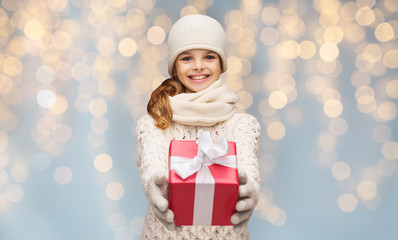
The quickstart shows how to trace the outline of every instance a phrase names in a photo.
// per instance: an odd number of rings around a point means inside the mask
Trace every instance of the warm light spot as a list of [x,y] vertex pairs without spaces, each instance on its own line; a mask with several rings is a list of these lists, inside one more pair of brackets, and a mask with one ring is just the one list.
[[56,101],[54,105],[50,108],[51,112],[56,115],[61,115],[65,113],[68,107],[68,103],[67,99],[63,96],[59,95],[56,96]]
[[115,43],[112,39],[108,38],[100,38],[98,41],[97,45],[97,49],[100,54],[104,56],[110,57],[111,56],[115,53],[116,49],[116,47]]
[[337,162],[333,164],[331,170],[333,177],[334,177],[338,180],[344,180],[348,178],[351,174],[351,169],[349,165],[345,162]]
[[272,27],[265,27],[260,33],[260,39],[263,44],[267,46],[272,46],[276,44],[278,42],[279,38],[279,31],[276,29]]
[[6,94],[12,91],[14,87],[14,83],[10,77],[2,74],[0,74],[0,93],[2,94]]
[[319,18],[319,22],[323,27],[327,27],[337,25],[337,24],[339,21],[339,16],[336,11],[335,11],[331,9],[326,9],[322,11]]
[[5,9],[11,11],[15,11],[19,9],[21,4],[21,0],[2,0],[1,2],[1,6]]
[[245,20],[246,16],[244,16],[242,12],[238,10],[233,10],[229,12],[226,17],[227,17],[226,22],[233,27],[238,27],[242,26],[245,23],[246,19]]
[[90,69],[87,64],[83,63],[77,63],[73,65],[72,70],[72,75],[76,80],[83,81],[89,78],[90,74]]
[[333,88],[326,88],[322,93],[320,96],[322,98],[320,98],[322,103],[325,103],[330,100],[339,100],[341,99],[341,95],[339,91]]
[[30,38],[33,39],[39,39],[44,35],[45,31],[45,29],[42,23],[37,20],[33,19],[34,20],[30,20],[25,24],[24,31],[25,35]]
[[380,46],[376,44],[370,44],[366,46],[363,51],[363,58],[367,61],[371,63],[375,63],[381,60],[383,55],[382,50]]
[[274,207],[268,211],[267,218],[270,223],[275,226],[280,226],[284,225],[287,219],[287,216],[285,211],[284,210],[277,207]]
[[392,49],[385,53],[383,60],[384,65],[389,68],[394,69],[398,68],[398,50],[396,49]]
[[284,125],[280,122],[273,122],[269,124],[267,128],[267,134],[270,139],[275,140],[275,141],[280,140],[285,136],[286,130]]
[[158,45],[162,43],[165,39],[166,34],[165,33],[164,29],[159,26],[154,26],[150,28],[147,33],[147,37],[149,42],[154,45]]
[[58,0],[56,1],[48,0],[46,1],[48,6],[51,10],[52,10],[56,12],[60,12],[64,11],[67,7],[68,5],[68,1],[66,0]]
[[97,87],[98,93],[102,95],[107,97],[111,97],[115,94],[116,90],[116,84],[114,80],[112,79],[107,79],[98,82]]
[[58,124],[53,131],[53,134],[54,140],[60,143],[64,143],[68,141],[69,141],[72,136],[72,130],[68,125],[64,124]]
[[236,104],[238,108],[245,109],[249,108],[252,104],[253,102],[253,98],[251,93],[247,91],[241,91],[237,93],[238,97],[239,95],[240,101]]
[[138,46],[135,40],[131,38],[125,38],[121,40],[118,47],[119,51],[122,55],[126,57],[130,57],[134,55],[137,51]]
[[375,112],[377,108],[377,104],[376,101],[372,101],[371,103],[367,104],[361,104],[357,102],[357,107],[359,111],[363,113],[368,114]]
[[124,8],[126,5],[126,0],[108,0],[107,2],[111,7],[115,8],[119,8],[124,9]]
[[97,170],[97,171],[102,172],[107,172],[111,170],[113,165],[113,161],[111,157],[107,154],[103,153],[98,155],[97,155],[94,161],[94,165]]
[[20,201],[23,199],[24,195],[24,191],[22,187],[20,185],[16,184],[11,184],[7,186],[5,190],[5,197],[6,197],[8,201],[15,203]]
[[367,180],[366,180],[359,183],[356,189],[358,194],[362,199],[366,200],[370,200],[374,198],[376,196],[377,192],[377,186],[374,182]]
[[17,58],[12,56],[8,56],[10,57],[5,58],[2,68],[4,73],[10,76],[15,76],[19,75],[22,71],[23,69],[23,65],[20,59]]
[[306,41],[302,41],[299,46],[300,52],[299,56],[304,59],[310,59],[315,56],[316,52],[316,45],[312,41],[304,40]]
[[335,136],[340,136],[344,135],[347,131],[348,130],[348,126],[347,121],[342,118],[333,118],[330,120],[329,127],[329,131]]
[[381,119],[385,121],[390,121],[396,118],[397,114],[397,107],[395,103],[393,102],[388,101],[386,102],[380,103],[377,108],[377,114],[380,118]]
[[109,6],[106,0],[91,0],[90,2],[90,6],[93,11],[98,14],[103,14],[107,12],[109,8]]
[[264,24],[269,25],[274,25],[278,23],[280,18],[280,13],[278,8],[272,6],[268,6],[263,9],[261,13],[261,18]]
[[356,208],[358,204],[358,200],[356,198],[353,194],[346,193],[341,195],[340,195],[337,202],[340,209],[341,210],[348,213],[353,212]]
[[93,115],[97,117],[100,117],[107,113],[108,107],[106,101],[100,98],[97,98],[90,101],[89,108],[89,112]]
[[106,190],[106,196],[111,200],[118,200],[122,198],[124,194],[124,186],[120,183],[116,181],[115,181],[108,184],[107,183]]
[[55,105],[56,101],[56,95],[52,90],[46,89],[42,89],[44,90],[39,91],[36,98],[37,102],[39,105],[40,106],[47,109],[52,107]]
[[186,6],[182,8],[180,12],[180,17],[182,17],[188,15],[195,14],[199,14],[199,13],[198,9],[192,6]]
[[332,151],[336,148],[338,141],[337,137],[333,135],[328,132],[322,132],[318,137],[317,143],[320,148],[325,151]]
[[55,80],[56,76],[55,70],[50,66],[46,65],[42,65],[44,66],[40,66],[36,71],[36,77],[39,82],[43,84],[50,84]]
[[319,54],[321,58],[325,61],[329,62],[330,61],[334,61],[339,55],[339,49],[336,44],[329,42],[325,42],[327,43],[322,44],[321,48],[320,46]]
[[108,217],[108,224],[109,228],[115,231],[119,231],[124,229],[127,223],[125,216],[123,214],[116,212],[118,213],[114,213]]
[[90,125],[92,130],[96,133],[101,133],[99,134],[105,133],[109,126],[109,122],[107,118],[103,117],[95,117],[91,119]]
[[396,80],[392,80],[388,82],[385,88],[385,90],[388,96],[394,98],[398,99],[398,79],[394,79]]
[[331,118],[335,118],[341,115],[343,110],[343,106],[339,100],[335,99],[330,99],[324,103],[323,112],[324,110],[325,115]]
[[344,29],[344,35],[347,40],[353,43],[357,43],[362,41],[366,36],[366,32],[365,29],[357,24],[351,24]]
[[73,177],[73,173],[72,171],[69,167],[63,166],[59,166],[61,167],[56,168],[53,174],[53,179],[54,177],[55,182],[61,185],[64,185],[69,184]]
[[390,12],[398,12],[398,2],[395,0],[384,0],[383,2],[386,10]]
[[55,32],[52,37],[52,43],[56,49],[63,50],[64,50],[71,46],[72,42],[72,39],[69,33],[66,32],[61,30],[59,30]]
[[324,37],[325,42],[330,42],[336,44],[340,43],[343,39],[344,35],[344,33],[340,27],[336,26],[333,26],[326,28],[323,34],[323,39]]
[[393,141],[389,141],[385,143],[384,143],[381,150],[382,150],[382,155],[388,160],[394,160],[398,159],[398,142]]
[[25,165],[21,164],[16,164],[11,170],[11,176],[14,181],[17,182],[22,183],[20,182],[25,182],[29,175],[29,171],[27,167]]
[[371,87],[367,86],[361,86],[359,87],[358,87],[355,93],[355,97],[358,103],[364,105],[372,103],[374,100],[375,102],[375,95],[374,91]]
[[285,93],[281,91],[277,90],[278,91],[273,91],[269,96],[268,101],[270,106],[275,109],[281,109],[286,106],[288,98],[287,97]]
[[356,13],[355,18],[358,24],[362,26],[368,26],[372,24],[375,20],[375,15],[372,9],[371,8],[366,6],[359,9]]
[[241,71],[242,67],[242,62],[238,57],[232,56],[227,58],[228,66],[227,73],[232,74],[237,74]]
[[387,42],[393,39],[394,37],[394,30],[390,23],[384,22],[383,22],[376,27],[375,32],[375,36],[379,41],[383,42]]
[[281,48],[281,53],[283,56],[284,57],[288,59],[296,59],[299,54],[299,45],[296,41],[288,40],[290,41],[283,42]]
[[18,124],[18,119],[16,115],[10,112],[0,112],[0,129],[7,130],[5,131],[10,131],[14,129]]
[[396,168],[396,164],[395,161],[392,161],[383,159],[379,161],[377,165],[377,170],[380,175],[387,177],[393,176],[395,172]]

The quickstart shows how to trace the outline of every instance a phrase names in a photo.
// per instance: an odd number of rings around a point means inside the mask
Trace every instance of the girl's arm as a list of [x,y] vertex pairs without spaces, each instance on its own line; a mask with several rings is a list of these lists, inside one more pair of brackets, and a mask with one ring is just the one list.
[[248,114],[243,114],[238,121],[234,129],[233,139],[236,143],[238,163],[238,171],[247,173],[247,181],[252,182],[254,186],[257,200],[260,189],[260,179],[258,159],[258,154],[260,134],[260,126],[256,118]]
[[169,143],[163,131],[157,128],[154,124],[154,120],[149,115],[145,115],[138,121],[136,129],[137,153],[137,166],[140,172],[141,177],[141,181],[143,189],[148,198],[148,187],[149,181],[152,176],[156,174],[160,174],[168,176],[168,153]]

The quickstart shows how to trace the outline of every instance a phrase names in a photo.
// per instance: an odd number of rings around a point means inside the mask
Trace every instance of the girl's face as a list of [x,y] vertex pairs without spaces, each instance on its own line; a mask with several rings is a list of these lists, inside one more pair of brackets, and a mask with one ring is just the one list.
[[209,50],[201,49],[192,49],[194,50],[189,50],[182,53],[177,57],[175,64],[175,69],[177,77],[186,88],[185,92],[189,93],[202,91],[208,87],[217,80],[218,80],[221,73],[221,68],[220,59],[217,53]]

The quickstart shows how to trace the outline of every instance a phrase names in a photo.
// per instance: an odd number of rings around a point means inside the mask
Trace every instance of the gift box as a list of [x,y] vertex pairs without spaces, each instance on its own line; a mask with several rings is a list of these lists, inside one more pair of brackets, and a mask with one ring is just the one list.
[[209,132],[199,131],[197,141],[176,140],[172,140],[170,144],[169,155],[169,207],[175,213],[175,226],[188,225],[232,225],[230,220],[233,213],[235,213],[235,206],[238,199],[239,184],[238,179],[235,142],[227,142],[223,137],[213,142]]

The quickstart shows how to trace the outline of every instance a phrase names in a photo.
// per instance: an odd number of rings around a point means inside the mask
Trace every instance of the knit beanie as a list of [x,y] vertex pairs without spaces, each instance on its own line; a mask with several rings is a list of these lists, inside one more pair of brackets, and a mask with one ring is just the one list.
[[221,72],[225,72],[227,69],[226,46],[227,41],[225,33],[220,23],[216,20],[208,16],[202,15],[188,15],[181,18],[174,24],[169,33],[168,42],[168,71],[171,77],[174,75],[173,70],[175,61],[179,54],[185,51],[193,49],[204,49],[214,51],[220,56]]

